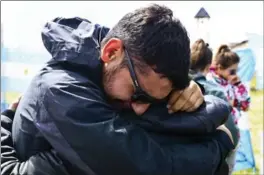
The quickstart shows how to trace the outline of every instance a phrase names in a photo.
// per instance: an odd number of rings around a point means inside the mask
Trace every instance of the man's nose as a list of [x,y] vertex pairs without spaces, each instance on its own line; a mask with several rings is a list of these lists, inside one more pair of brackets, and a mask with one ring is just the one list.
[[133,102],[131,105],[134,111],[137,115],[141,115],[149,108],[150,104],[144,104]]

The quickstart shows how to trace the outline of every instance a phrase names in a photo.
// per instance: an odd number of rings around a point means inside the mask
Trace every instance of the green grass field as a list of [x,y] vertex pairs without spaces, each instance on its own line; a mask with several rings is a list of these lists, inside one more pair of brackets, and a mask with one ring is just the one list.
[[[262,164],[263,167],[263,161],[262,163],[261,156],[263,159],[263,153],[261,149],[261,142],[264,142],[262,141],[260,136],[262,135],[263,138],[263,100],[264,102],[263,95],[263,90],[261,91],[251,91],[251,106],[249,112],[248,111],[249,116],[250,126],[251,136],[253,148],[254,153],[257,167],[256,173],[255,174],[260,175],[259,169]],[[255,173],[252,171],[254,170],[243,170],[245,171],[241,171],[233,173],[235,175],[250,175]]]

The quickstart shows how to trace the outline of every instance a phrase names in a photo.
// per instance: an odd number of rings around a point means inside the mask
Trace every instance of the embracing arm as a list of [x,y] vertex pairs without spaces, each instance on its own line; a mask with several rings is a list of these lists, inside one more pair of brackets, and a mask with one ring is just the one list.
[[[43,118],[35,118],[38,128],[51,145],[57,151],[67,160],[71,160],[73,164],[85,173],[95,174],[94,172],[101,174],[109,174],[110,171],[114,174],[125,174],[129,175],[142,174],[161,175],[171,174],[172,167],[176,167],[173,171],[180,174],[185,171],[181,165],[172,162],[170,152],[166,151],[163,147],[152,138],[148,132],[131,121],[126,119],[115,112],[112,109],[102,98],[101,92],[95,89],[82,87],[79,83],[78,85],[73,84],[65,86],[61,84],[52,87],[47,91],[41,107],[43,115],[52,119],[53,123],[47,123]],[[210,162],[214,162],[217,164],[201,168],[202,164],[193,169],[192,174],[197,171],[202,173],[207,172],[218,166],[221,160],[224,160],[224,156],[231,150],[232,144],[228,137],[223,139],[222,136],[215,135],[214,139],[210,139],[204,142],[208,144],[200,143],[196,143],[188,145],[188,149],[196,152],[201,153],[200,157],[207,153]],[[186,157],[185,152],[179,152],[178,156],[182,159],[197,164],[200,160],[196,157]],[[182,147],[182,144],[175,144],[173,148]]]
[[214,132],[216,128],[224,123],[227,119],[228,115],[231,111],[231,106],[224,101],[217,98],[211,97],[205,92],[211,91],[211,89],[205,84],[194,79],[190,83],[188,87],[181,91],[173,91],[170,95],[168,103],[168,109],[170,113],[181,111],[185,111],[183,112],[177,113],[174,118],[174,114],[167,119],[166,117],[166,111],[159,106],[155,106],[151,113],[149,120],[155,121],[155,118],[158,118],[158,124],[161,120],[167,127],[171,126],[176,129],[177,134],[182,133],[185,135],[188,134],[203,134],[210,133]]
[[248,91],[246,87],[242,82],[239,82],[233,85],[234,89],[235,97],[234,106],[243,111],[247,111],[249,109],[250,103],[250,97]]
[[[184,112],[179,112],[168,115],[166,108],[164,103],[163,107],[160,103],[159,106],[151,106],[149,110],[143,115],[141,120],[135,117],[134,118],[138,124],[148,130],[153,131],[172,133],[176,135],[190,136],[204,135],[215,132],[217,127],[225,123],[231,111],[231,107],[228,103],[223,100],[213,96],[209,95],[204,95],[204,103],[194,112],[190,113]],[[129,116],[133,114],[125,114]]]
[[68,174],[64,166],[57,155],[57,154],[54,150],[40,153],[36,155],[31,156],[28,160],[23,162],[18,159],[13,144],[11,132],[12,128],[12,124],[14,113],[12,110],[7,110],[2,113],[1,118],[1,174],[4,175],[32,175],[66,175]]

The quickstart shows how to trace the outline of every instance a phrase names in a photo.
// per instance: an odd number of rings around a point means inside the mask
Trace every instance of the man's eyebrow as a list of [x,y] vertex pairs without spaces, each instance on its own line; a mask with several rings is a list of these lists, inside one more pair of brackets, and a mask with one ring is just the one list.
[[161,78],[167,78],[167,76],[162,73],[161,72],[157,67],[156,65],[152,65],[154,66],[150,66],[154,72],[158,74],[160,77]]
[[169,78],[167,76],[163,74],[158,70],[155,68],[154,69],[152,68],[155,73],[159,75],[158,76],[162,79],[165,78]]

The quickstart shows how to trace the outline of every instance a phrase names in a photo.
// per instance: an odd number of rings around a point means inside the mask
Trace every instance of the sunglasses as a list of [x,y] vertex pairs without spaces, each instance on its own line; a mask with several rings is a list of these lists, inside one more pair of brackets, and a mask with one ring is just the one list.
[[131,101],[133,102],[144,103],[157,103],[164,102],[168,100],[169,95],[163,99],[158,99],[149,95],[143,90],[142,89],[139,84],[138,81],[137,77],[135,72],[134,65],[131,58],[130,57],[126,49],[124,49],[125,53],[125,58],[128,64],[128,68],[135,88],[135,92],[134,93],[131,97]]
[[237,70],[235,69],[231,69],[229,72],[230,75],[236,75]]

